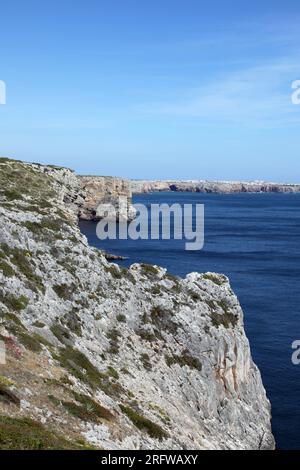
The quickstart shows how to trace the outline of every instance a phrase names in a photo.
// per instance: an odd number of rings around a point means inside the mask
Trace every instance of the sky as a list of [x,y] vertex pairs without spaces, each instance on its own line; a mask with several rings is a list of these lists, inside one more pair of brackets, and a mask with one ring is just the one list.
[[0,79],[6,83],[6,105],[0,105],[0,155],[24,160],[68,166],[83,174],[116,175],[130,178],[165,179],[265,180],[300,183],[299,141],[300,106],[292,103],[292,82],[300,78],[300,0],[205,1],[197,0],[43,0],[11,0],[0,4],[1,25],[0,32]]

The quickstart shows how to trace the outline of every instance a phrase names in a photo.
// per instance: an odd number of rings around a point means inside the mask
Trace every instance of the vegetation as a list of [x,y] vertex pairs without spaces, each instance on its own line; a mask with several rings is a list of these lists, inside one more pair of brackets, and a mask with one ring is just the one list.
[[0,258],[0,269],[5,277],[13,277],[15,273],[11,266],[4,260]]
[[87,449],[88,446],[78,442],[68,441],[64,437],[44,428],[41,424],[28,418],[13,418],[6,416],[0,416],[0,450],[65,450],[69,449],[74,450]]
[[57,339],[63,344],[64,344],[70,340],[71,340],[71,336],[67,328],[59,324],[55,324],[50,327],[50,330]]
[[8,254],[10,262],[17,268],[19,272],[25,276],[27,280],[27,283],[31,289],[35,291],[40,290],[38,291],[44,292],[45,290],[42,280],[39,276],[35,273],[34,268],[31,263],[32,253],[30,252],[16,247],[12,248],[6,244],[2,244],[1,248],[3,252]]
[[208,280],[209,280],[215,284],[219,286],[224,285],[222,284],[226,283],[226,277],[222,275],[210,273],[207,273],[203,275],[203,279]]
[[74,397],[79,404],[79,405],[73,402],[67,402],[63,401],[62,404],[69,412],[80,419],[84,421],[91,421],[96,423],[100,422],[104,419],[110,421],[114,419],[114,415],[110,411],[88,396],[83,394],[74,393]]
[[217,327],[217,328],[221,325],[227,328],[236,326],[238,321],[238,317],[234,314],[228,311],[229,310],[224,311],[223,309],[223,314],[220,314],[214,311],[213,310],[210,314],[213,326]]
[[55,285],[54,284],[53,289],[60,298],[64,300],[70,300],[71,297],[75,289],[75,286],[73,285],[70,286],[66,284],[61,284],[59,285]]
[[202,365],[200,361],[196,358],[190,355],[188,351],[186,350],[180,355],[166,355],[165,358],[167,364],[170,368],[173,364],[177,364],[181,367],[187,366],[192,369],[197,369],[195,370],[201,371],[202,369]]
[[144,276],[145,274],[145,276],[153,279],[156,278],[159,272],[157,268],[155,266],[147,264],[141,264],[141,271]]
[[107,334],[107,336],[110,341],[109,340],[110,345],[108,351],[109,353],[113,354],[117,354],[119,351],[119,337],[121,336],[117,329],[116,328],[110,329]]
[[119,375],[117,371],[111,366],[110,365],[107,369],[109,375],[115,379],[117,380],[119,379]]
[[29,299],[25,296],[21,296],[17,297],[12,294],[7,294],[2,298],[2,302],[7,306],[7,308],[12,310],[18,312],[26,308],[29,302]]
[[142,353],[144,354],[141,354],[140,358],[142,362],[143,366],[147,371],[151,371],[152,370],[152,366],[149,355],[146,353]]
[[131,408],[127,406],[120,404],[120,407],[122,411],[132,422],[138,429],[142,431],[146,431],[150,437],[155,438],[161,440],[167,438],[168,434],[158,425],[154,423],[149,419],[144,417]]
[[118,322],[122,322],[125,323],[126,321],[126,316],[123,314],[118,314],[116,318]]

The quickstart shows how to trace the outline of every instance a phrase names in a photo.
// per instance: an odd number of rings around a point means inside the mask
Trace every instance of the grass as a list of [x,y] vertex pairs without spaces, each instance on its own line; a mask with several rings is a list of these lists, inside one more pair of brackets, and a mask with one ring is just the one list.
[[152,369],[152,364],[151,364],[149,355],[146,353],[142,353],[144,354],[141,354],[140,358],[144,368],[148,371],[151,371]]
[[109,375],[113,378],[117,380],[119,379],[119,375],[117,371],[111,366],[108,366],[107,370]]
[[107,272],[109,272],[114,279],[122,279],[122,273],[120,269],[116,266],[114,265],[112,265],[106,268]]
[[73,441],[69,441],[62,436],[55,433],[47,429],[39,423],[28,418],[13,418],[6,416],[0,416],[0,450],[68,450],[79,450],[88,449],[87,445],[77,443]]
[[118,322],[126,323],[124,322],[126,322],[126,316],[123,314],[118,314],[116,318]]
[[152,279],[156,278],[159,272],[158,270],[155,266],[147,264],[141,264],[141,270],[142,274],[151,279]]
[[213,326],[217,327],[217,328],[222,325],[226,328],[229,328],[230,326],[234,327],[236,326],[238,321],[238,317],[234,314],[228,311],[229,310],[224,311],[223,309],[223,314],[219,314],[219,313],[213,311],[210,313],[211,319]]
[[119,337],[121,336],[117,329],[115,328],[113,328],[107,332],[107,337],[110,341],[109,342],[110,345],[108,351],[106,351],[112,354],[118,354],[119,350]]
[[70,286],[66,284],[62,284],[58,285],[54,285],[53,288],[53,289],[55,292],[61,299],[66,300],[70,300],[75,288],[74,288],[73,284],[72,286]]
[[157,327],[158,331],[166,331],[172,334],[175,334],[177,330],[177,325],[173,322],[171,318],[174,315],[171,311],[159,306],[154,306],[151,310],[150,314],[153,325]]
[[45,323],[41,322],[37,320],[37,322],[36,320],[33,324],[34,327],[40,328],[44,328],[46,326]]
[[165,358],[167,364],[170,368],[173,364],[177,364],[181,367],[187,366],[192,369],[194,369],[200,371],[202,370],[202,365],[200,361],[196,358],[190,355],[188,351],[184,351],[181,355],[171,355],[173,356],[166,355]]
[[19,272],[25,276],[29,285],[34,291],[38,290],[45,293],[45,288],[42,280],[36,273],[35,275],[34,269],[31,264],[32,254],[31,252],[15,247],[16,248],[12,248],[5,244],[1,244],[2,251],[8,254],[11,263],[17,268]]
[[62,366],[68,369],[73,375],[89,385],[92,389],[100,388],[100,383],[103,376],[93,364],[89,360],[83,353],[78,350],[71,347],[72,346],[67,346],[66,348],[62,348],[60,351],[59,359]]
[[224,276],[211,273],[207,273],[203,275],[202,278],[206,280],[209,280],[215,284],[219,286],[220,286],[227,282],[226,277]]
[[71,415],[75,416],[84,421],[90,421],[95,423],[99,423],[103,420],[111,421],[114,419],[114,415],[106,408],[101,405],[90,397],[86,395],[82,394],[74,393],[74,398],[79,404],[72,402],[67,402],[63,401],[62,404],[69,412]]
[[50,327],[50,330],[57,339],[63,344],[64,344],[69,340],[71,340],[71,336],[67,328],[59,324],[55,324]]
[[141,415],[131,408],[127,406],[120,404],[120,407],[122,411],[131,421],[139,430],[147,432],[150,437],[161,440],[167,438],[168,434],[158,425],[154,423],[150,420]]
[[0,269],[5,277],[13,277],[15,273],[11,266],[4,260],[2,259],[0,259]]
[[2,298],[2,302],[6,305],[7,308],[16,312],[20,312],[20,311],[25,309],[29,303],[29,299],[25,296],[24,295],[17,297],[12,294],[7,294]]
[[8,388],[9,386],[10,385],[2,384],[0,382],[0,402],[3,401],[10,404],[11,403],[12,403],[18,406],[20,405],[20,398],[13,392]]

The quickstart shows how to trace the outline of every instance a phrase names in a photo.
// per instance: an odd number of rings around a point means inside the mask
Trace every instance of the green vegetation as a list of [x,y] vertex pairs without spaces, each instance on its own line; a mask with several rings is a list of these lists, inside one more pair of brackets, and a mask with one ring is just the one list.
[[152,333],[147,330],[141,329],[137,331],[137,333],[141,338],[142,340],[150,342],[154,342],[156,340],[156,336]]
[[152,370],[152,366],[149,355],[146,353],[142,353],[144,354],[141,354],[140,358],[142,362],[143,366],[147,371],[151,371]]
[[63,344],[71,340],[71,336],[67,328],[59,324],[55,324],[50,327],[50,330],[57,339]]
[[109,272],[113,278],[117,279],[121,279],[122,277],[122,271],[117,267],[119,266],[111,265],[105,269]]
[[11,266],[4,260],[0,258],[0,269],[5,277],[13,277],[15,273]]
[[[1,190],[0,191],[0,196],[1,194],[9,201],[17,201],[23,205],[26,203],[31,205],[33,201],[48,201],[54,197],[55,193],[52,186],[52,176],[46,175],[25,163],[18,161],[1,159],[0,162],[1,167],[0,178],[0,188],[6,188]],[[25,201],[25,195],[27,198]]]
[[33,326],[38,328],[42,328],[46,326],[45,323],[39,321],[35,321],[33,324]]
[[15,189],[7,189],[5,190],[4,191],[4,195],[5,197],[8,201],[23,200],[23,197],[21,192]]
[[114,329],[109,330],[107,334],[107,338],[111,341],[109,341],[110,345],[108,351],[106,351],[112,354],[117,354],[119,351],[119,337],[121,336],[119,332],[116,328],[112,328]]
[[209,273],[207,273],[203,275],[203,279],[208,280],[209,280],[215,284],[219,286],[220,286],[227,282],[227,280],[225,276],[217,274]]
[[146,276],[146,277],[153,278],[157,277],[157,276],[159,272],[158,270],[155,266],[147,264],[141,264],[141,270],[142,274]]
[[29,334],[25,329],[17,332],[17,335],[18,339],[23,345],[26,349],[28,349],[33,352],[40,352],[42,349],[40,338],[39,336],[34,334]]
[[126,321],[126,316],[123,314],[118,314],[116,318],[118,322],[122,322],[125,323]]
[[70,286],[66,284],[62,284],[60,285],[55,285],[54,284],[53,289],[58,296],[64,300],[70,300],[71,297],[75,289],[75,286],[73,285]]
[[202,300],[200,294],[194,291],[190,290],[188,292],[189,296],[193,301],[197,302]]
[[74,397],[77,402],[80,403],[79,405],[73,402],[69,402],[63,401],[62,404],[68,411],[72,415],[84,421],[90,421],[98,423],[104,420],[110,421],[114,419],[114,415],[110,411],[88,396],[82,394],[74,393]]
[[45,292],[45,288],[43,284],[42,280],[39,276],[35,274],[34,269],[31,264],[32,257],[32,253],[30,252],[16,247],[12,248],[6,244],[2,244],[1,247],[2,251],[8,255],[11,263],[14,264],[18,271],[26,277],[28,285],[32,290],[37,291]]
[[120,407],[122,411],[132,422],[139,430],[144,431],[148,433],[150,437],[155,438],[161,440],[167,438],[168,434],[158,425],[154,423],[149,419],[144,417],[131,408],[127,406],[120,404]]
[[174,364],[178,364],[181,367],[187,366],[192,369],[197,369],[195,370],[201,371],[202,369],[202,365],[200,361],[196,358],[190,355],[188,351],[186,350],[180,355],[176,355],[168,356],[170,355],[165,355],[165,359],[168,366],[170,367]]
[[12,310],[18,312],[26,308],[29,302],[29,299],[25,296],[21,296],[17,297],[12,294],[7,294],[2,298],[2,302],[7,306],[7,308]]
[[0,375],[0,385],[3,386],[9,386],[14,385],[14,382],[10,379],[4,376]]
[[78,309],[74,308],[72,310],[65,314],[64,319],[63,317],[63,322],[66,326],[66,328],[73,332],[73,333],[81,338],[82,334],[81,321],[78,313]]
[[82,352],[69,346],[65,348],[60,349],[59,360],[62,366],[69,370],[74,376],[86,383],[93,389],[100,388],[100,383],[103,376],[93,364],[89,360]]
[[0,416],[0,450],[65,450],[69,449],[74,450],[87,449],[89,446],[77,442],[67,441],[64,437],[44,428],[41,424],[34,421],[28,418],[13,418],[6,416]]
[[227,310],[225,312],[223,309],[223,314],[216,313],[218,312],[213,311],[210,313],[211,319],[213,326],[217,327],[217,328],[221,325],[222,325],[226,328],[237,326],[238,318],[236,315],[232,313]]
[[107,369],[109,375],[115,379],[117,380],[119,379],[119,375],[117,371],[111,366],[110,365]]
[[173,316],[173,312],[160,306],[156,306],[151,309],[151,310],[150,314],[152,322],[157,328],[158,332],[162,331],[166,331],[172,334],[175,334],[177,330],[177,326],[173,321],[171,317]]
[[2,380],[4,381],[0,381],[0,402],[3,401],[10,404],[14,404],[18,406],[20,405],[20,400],[18,396],[12,391],[8,388],[11,384],[6,380],[7,381]]

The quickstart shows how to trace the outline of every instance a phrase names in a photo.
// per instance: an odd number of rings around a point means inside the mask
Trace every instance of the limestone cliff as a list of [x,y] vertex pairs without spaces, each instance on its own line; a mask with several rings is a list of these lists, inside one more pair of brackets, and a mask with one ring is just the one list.
[[[109,203],[116,209],[118,219],[122,218],[131,219],[135,216],[135,212],[131,204],[132,193],[131,192],[130,182],[120,178],[112,177],[90,176],[78,176],[83,197],[83,201],[79,206],[79,218],[86,220],[98,220],[101,216],[98,211],[99,205]],[[125,201],[125,207],[119,203],[119,199],[121,196]]]
[[98,250],[89,247],[76,222],[77,210],[81,197],[77,178],[71,171],[1,159],[0,164],[0,211],[1,221],[0,244],[0,337],[6,349],[6,364],[0,366],[0,448],[85,448],[89,445],[105,449],[271,449],[274,445],[270,424],[270,408],[258,369],[252,361],[248,341],[245,335],[241,307],[225,276],[211,273],[191,273],[184,279],[175,278],[159,267],[135,264],[128,270],[109,263]]
[[166,181],[131,180],[131,186],[132,192],[137,194],[140,193],[156,192],[161,191],[172,191],[208,193],[218,193],[222,194],[239,193],[296,193],[300,192],[300,184],[293,184],[275,183],[255,181],[256,182],[222,181],[203,181],[199,180],[181,181],[172,180]]

